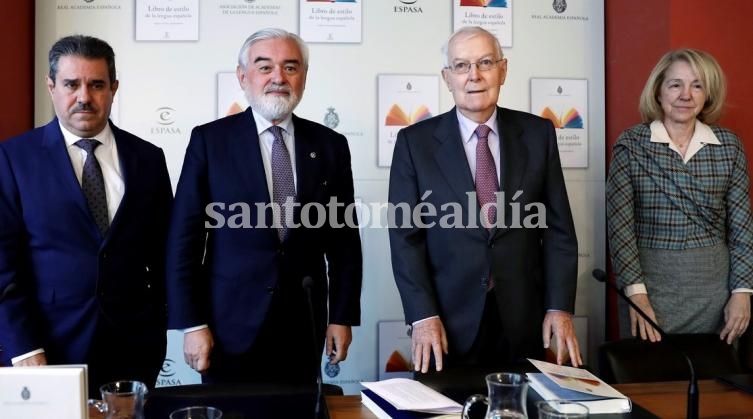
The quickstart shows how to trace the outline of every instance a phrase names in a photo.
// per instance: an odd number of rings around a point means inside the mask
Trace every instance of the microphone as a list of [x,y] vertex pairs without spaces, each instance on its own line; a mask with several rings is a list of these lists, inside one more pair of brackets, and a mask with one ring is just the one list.
[[684,357],[687,362],[690,372],[690,378],[687,393],[687,402],[686,417],[689,419],[698,419],[699,399],[699,395],[696,375],[693,364],[689,356],[682,350],[671,343],[671,339],[667,333],[660,327],[639,307],[628,297],[625,295],[624,291],[609,281],[608,282],[606,272],[600,269],[594,269],[591,274],[596,280],[605,284],[616,293],[625,301],[645,320],[656,330],[658,331],[661,337]]
[[317,344],[317,339],[315,315],[313,304],[312,290],[313,286],[313,281],[312,277],[307,275],[302,279],[302,286],[306,293],[311,325],[312,341],[314,349],[315,363],[317,367],[317,388],[316,401],[314,413],[315,414],[314,418],[318,419],[320,416],[322,393],[322,378],[321,367],[319,366],[320,352],[321,348]]
[[0,303],[6,300],[11,294],[15,292],[18,287],[16,283],[14,282],[10,282],[0,293]]

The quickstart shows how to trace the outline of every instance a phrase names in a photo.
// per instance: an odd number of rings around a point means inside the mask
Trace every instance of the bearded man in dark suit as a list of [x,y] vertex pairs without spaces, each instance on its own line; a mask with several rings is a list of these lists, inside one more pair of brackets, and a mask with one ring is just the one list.
[[[262,29],[249,37],[240,50],[237,76],[251,106],[246,111],[197,127],[193,130],[180,177],[168,241],[168,293],[169,325],[184,330],[184,352],[186,363],[203,374],[204,382],[315,382],[319,366],[312,356],[313,345],[324,345],[333,365],[345,359],[352,339],[351,327],[360,323],[361,253],[357,223],[345,222],[346,209],[355,202],[347,138],[319,124],[298,117],[292,113],[303,93],[308,66],[308,48],[298,36],[279,29]],[[312,343],[311,318],[302,281],[311,286],[316,338]],[[306,206],[324,206],[333,201],[339,204],[326,214],[305,210]],[[305,217],[328,216],[323,224]],[[269,210],[275,204],[281,211]]]

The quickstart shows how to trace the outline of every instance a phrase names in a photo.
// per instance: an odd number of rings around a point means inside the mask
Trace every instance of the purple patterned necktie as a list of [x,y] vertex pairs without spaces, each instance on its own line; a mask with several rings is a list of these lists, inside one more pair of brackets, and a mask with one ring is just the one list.
[[[269,129],[274,138],[272,149],[271,165],[272,169],[273,197],[273,201],[280,207],[280,227],[278,230],[278,236],[281,242],[288,238],[290,228],[287,223],[288,214],[284,205],[288,197],[295,198],[295,187],[292,169],[291,158],[282,136],[282,130],[279,126],[273,125]],[[290,210],[294,210],[291,205]]]
[[109,229],[109,220],[107,203],[104,180],[100,165],[93,151],[102,143],[95,139],[81,139],[74,144],[87,152],[87,156],[83,168],[81,185],[92,215],[99,230],[104,237]]
[[[481,207],[488,203],[496,203],[496,198],[495,192],[499,192],[499,182],[493,157],[488,145],[488,136],[492,129],[484,124],[478,126],[475,132],[478,139],[476,147],[476,172],[475,183],[478,201]],[[489,210],[487,215],[488,225],[492,226],[496,223],[497,213],[496,206],[489,206]]]

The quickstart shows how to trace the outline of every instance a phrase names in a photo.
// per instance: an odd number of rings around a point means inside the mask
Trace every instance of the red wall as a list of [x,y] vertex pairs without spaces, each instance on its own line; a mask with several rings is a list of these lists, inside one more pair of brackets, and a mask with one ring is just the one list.
[[674,48],[689,46],[708,51],[718,60],[727,77],[728,91],[727,105],[720,124],[738,133],[746,146],[749,162],[753,162],[753,119],[751,93],[753,93],[753,56],[750,51],[753,46],[753,24],[750,19],[753,14],[753,0],[728,0],[713,2],[697,0],[672,0],[671,5],[671,22],[670,45]]
[[34,94],[33,81],[34,65],[33,61],[34,49],[34,1],[21,1],[6,5],[3,9],[3,18],[0,27],[0,51],[4,51],[5,61],[0,67],[0,78],[3,82],[2,91],[3,98],[0,102],[0,140],[19,134],[33,127],[33,98]]
[[[749,51],[753,44],[753,24],[749,21],[753,13],[753,0],[728,0],[713,2],[705,0],[654,0],[650,2],[629,0],[605,0],[606,80],[606,119],[607,168],[611,157],[611,148],[619,134],[625,129],[639,122],[638,99],[648,74],[660,57],[668,50],[683,47],[692,47],[708,51],[719,61],[727,77],[728,85],[727,107],[719,123],[740,135],[746,147],[749,162],[753,162],[753,115],[747,107],[753,105],[750,95],[753,91],[753,56]],[[616,302],[614,294],[607,294],[607,336],[613,338],[617,336],[617,325],[614,307]]]

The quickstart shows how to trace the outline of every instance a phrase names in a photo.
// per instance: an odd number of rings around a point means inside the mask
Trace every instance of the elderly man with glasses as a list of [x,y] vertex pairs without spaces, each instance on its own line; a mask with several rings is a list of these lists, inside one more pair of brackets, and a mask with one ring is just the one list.
[[553,126],[547,119],[496,106],[508,70],[498,39],[480,27],[464,27],[453,34],[444,49],[446,60],[442,75],[454,99],[455,108],[446,113],[402,129],[397,136],[389,183],[389,202],[395,209],[389,232],[393,270],[412,338],[413,362],[416,372],[470,365],[493,368],[507,367],[545,356],[545,348],[555,343],[557,362],[579,366],[582,362],[572,322],[577,281],[577,243]]

